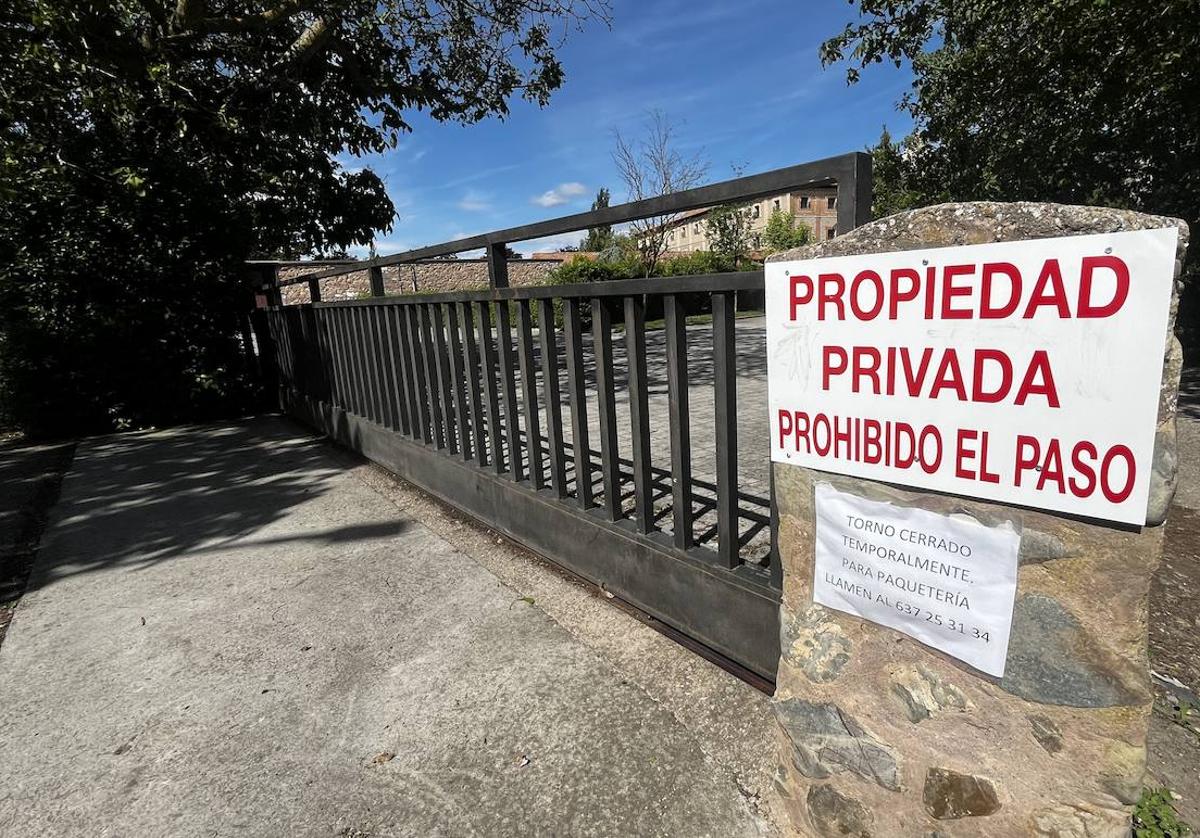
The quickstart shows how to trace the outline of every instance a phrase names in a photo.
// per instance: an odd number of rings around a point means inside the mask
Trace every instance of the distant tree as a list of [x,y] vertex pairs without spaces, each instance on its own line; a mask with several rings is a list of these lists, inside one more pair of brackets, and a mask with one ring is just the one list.
[[524,258],[522,254],[511,247],[506,245],[505,248],[505,255],[507,260],[519,260]]
[[780,209],[774,209],[769,217],[762,238],[764,250],[768,253],[778,252],[802,246],[811,242],[811,231],[808,226],[797,222],[794,213]]
[[706,230],[710,251],[737,271],[749,255],[751,248],[751,215],[749,206],[744,204],[726,204],[711,209],[707,214],[705,221]]
[[432,0],[165,0],[6,0],[0,6],[0,264],[0,385],[17,422],[34,433],[68,433],[196,420],[223,412],[253,392],[237,335],[251,298],[243,284],[243,262],[253,254],[321,254],[370,242],[376,231],[390,229],[395,212],[381,178],[367,168],[343,168],[342,155],[372,155],[393,148],[415,109],[441,120],[471,123],[504,112],[515,95],[543,105],[563,81],[555,30],[593,13],[607,16],[604,0],[478,0],[472,3],[439,3]]
[[[613,233],[610,225],[602,225],[593,228],[589,228],[578,249],[587,252],[601,252],[611,245],[613,240]],[[593,211],[608,207],[610,203],[610,191],[606,188],[602,187],[597,193],[591,207]]]
[[[699,152],[686,155],[679,150],[676,138],[676,128],[663,111],[653,110],[647,114],[643,135],[636,139],[627,139],[618,131],[614,131],[613,160],[627,189],[629,200],[634,201],[666,195],[691,188],[701,183],[710,165]],[[644,276],[651,276],[659,259],[665,251],[672,223],[678,219],[678,214],[667,214],[631,223],[630,230],[639,250]]]
[[905,210],[921,206],[929,201],[929,196],[914,184],[918,177],[913,162],[915,155],[910,153],[903,142],[895,142],[884,126],[878,144],[869,149],[872,159],[873,192],[872,207],[872,217],[878,219]]

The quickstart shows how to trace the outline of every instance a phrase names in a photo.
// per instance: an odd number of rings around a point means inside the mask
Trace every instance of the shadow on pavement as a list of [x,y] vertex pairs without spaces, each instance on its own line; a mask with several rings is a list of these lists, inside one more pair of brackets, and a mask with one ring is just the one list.
[[285,517],[292,508],[323,495],[347,466],[322,440],[278,417],[260,417],[231,425],[124,434],[82,441],[63,492],[63,499],[29,584],[29,591],[65,577],[124,564],[136,570],[188,554],[207,552],[235,544],[277,544],[294,541],[334,544],[400,533],[404,525],[399,521],[253,539],[249,537]]

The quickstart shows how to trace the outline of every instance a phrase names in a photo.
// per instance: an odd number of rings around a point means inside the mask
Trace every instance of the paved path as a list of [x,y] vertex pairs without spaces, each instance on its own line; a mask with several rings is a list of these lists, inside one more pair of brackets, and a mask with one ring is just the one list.
[[278,420],[103,438],[82,442],[30,583],[0,655],[0,835],[618,836],[743,836],[768,832],[729,769],[667,703],[662,705],[530,601],[357,478],[344,457]]

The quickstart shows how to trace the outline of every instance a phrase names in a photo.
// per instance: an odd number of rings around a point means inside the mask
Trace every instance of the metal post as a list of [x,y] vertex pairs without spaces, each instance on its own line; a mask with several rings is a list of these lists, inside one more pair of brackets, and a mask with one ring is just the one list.
[[837,231],[839,235],[847,232],[870,221],[872,217],[872,157],[863,151],[850,155],[845,165],[845,171],[839,175],[837,183]]
[[489,279],[490,286],[494,289],[509,287],[507,256],[507,246],[503,243],[495,243],[487,245],[487,255]]
[[382,268],[378,266],[371,266],[369,270],[370,284],[370,292],[372,297],[380,297],[385,296],[384,282]]

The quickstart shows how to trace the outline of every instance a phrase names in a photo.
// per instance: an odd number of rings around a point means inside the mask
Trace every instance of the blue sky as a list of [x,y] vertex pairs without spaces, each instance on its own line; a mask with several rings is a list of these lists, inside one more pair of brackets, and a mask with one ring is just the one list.
[[[567,81],[544,109],[516,100],[508,117],[468,126],[438,123],[421,114],[412,114],[413,130],[393,152],[362,161],[346,160],[348,166],[370,165],[385,181],[398,213],[393,231],[377,237],[377,250],[385,254],[587,209],[599,187],[608,186],[616,203],[626,199],[610,157],[613,129],[636,137],[650,109],[662,109],[676,125],[681,149],[700,152],[710,161],[709,180],[731,178],[735,164],[749,174],[867,147],[877,139],[884,123],[894,135],[906,134],[910,122],[894,105],[911,81],[907,69],[874,66],[857,86],[847,87],[841,68],[822,69],[816,53],[821,40],[839,31],[855,12],[845,0],[702,2],[695,0],[613,0],[611,30],[596,22],[569,33],[560,53]],[[578,235],[516,245],[523,253],[575,242]]]

